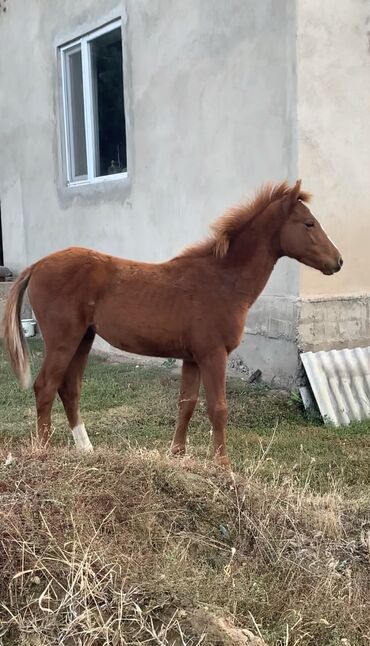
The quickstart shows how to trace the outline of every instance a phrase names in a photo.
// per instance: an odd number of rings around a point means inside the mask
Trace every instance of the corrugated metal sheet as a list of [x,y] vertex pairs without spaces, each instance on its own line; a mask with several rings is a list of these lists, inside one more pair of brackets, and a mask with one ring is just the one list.
[[324,421],[331,422],[337,426],[346,425],[355,420],[359,421],[370,417],[370,347],[349,349],[302,353],[301,358],[319,409]]

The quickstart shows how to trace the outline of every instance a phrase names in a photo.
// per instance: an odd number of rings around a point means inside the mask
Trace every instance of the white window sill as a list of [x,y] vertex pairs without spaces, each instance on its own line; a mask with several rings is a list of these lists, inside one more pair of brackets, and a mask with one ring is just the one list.
[[87,185],[96,185],[94,184],[109,182],[126,178],[128,177],[128,172],[123,172],[121,173],[114,173],[114,174],[87,179],[72,181],[67,182],[67,187],[77,187]]

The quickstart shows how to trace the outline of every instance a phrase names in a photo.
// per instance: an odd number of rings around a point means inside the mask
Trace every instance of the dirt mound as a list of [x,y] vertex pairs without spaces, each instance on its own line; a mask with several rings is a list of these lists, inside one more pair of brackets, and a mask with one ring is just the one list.
[[322,496],[311,493],[308,485],[301,490],[290,480],[264,482],[253,467],[242,477],[224,473],[209,464],[168,459],[154,452],[100,450],[83,458],[74,451],[50,450],[47,454],[26,452],[5,464],[5,455],[0,458],[0,640],[5,644],[48,646],[54,645],[131,644],[189,645],[248,644],[367,644],[370,637],[368,618],[370,614],[370,543],[368,499],[344,501],[336,491]]

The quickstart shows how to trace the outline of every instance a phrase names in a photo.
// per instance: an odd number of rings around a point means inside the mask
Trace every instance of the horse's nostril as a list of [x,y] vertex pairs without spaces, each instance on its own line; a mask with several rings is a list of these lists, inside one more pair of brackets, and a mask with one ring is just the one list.
[[342,257],[339,257],[338,261],[338,265],[339,269],[343,266],[343,261]]

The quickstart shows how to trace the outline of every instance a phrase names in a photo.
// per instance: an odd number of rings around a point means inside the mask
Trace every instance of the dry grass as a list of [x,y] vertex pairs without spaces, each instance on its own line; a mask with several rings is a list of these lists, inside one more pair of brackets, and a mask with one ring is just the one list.
[[52,449],[46,454],[24,450],[11,465],[5,466],[5,452],[0,459],[0,643],[38,646],[110,644],[206,645],[262,643],[285,646],[301,644],[358,646],[370,643],[370,523],[368,494],[352,499],[334,489],[320,496],[311,490],[309,477],[302,488],[288,477],[261,478],[259,462],[253,462],[242,475],[231,476],[200,460],[172,460],[154,451],[128,450],[124,453],[104,447],[82,459],[74,450]]

